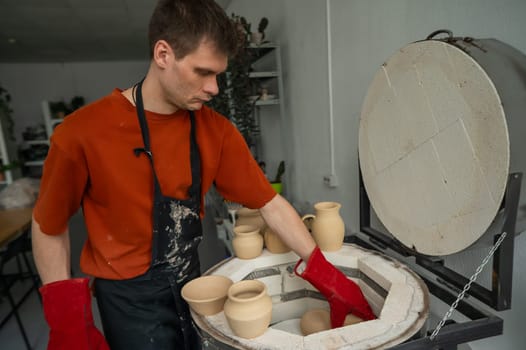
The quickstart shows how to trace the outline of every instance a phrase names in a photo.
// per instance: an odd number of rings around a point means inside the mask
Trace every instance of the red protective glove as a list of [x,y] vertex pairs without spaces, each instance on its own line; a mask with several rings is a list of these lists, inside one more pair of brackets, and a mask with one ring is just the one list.
[[358,285],[347,277],[333,265],[325,259],[320,249],[317,246],[309,258],[306,267],[302,273],[298,272],[298,268],[303,261],[301,260],[297,263],[294,270],[296,274],[309,282],[325,296],[329,303],[331,311],[331,324],[332,328],[342,327],[346,316],[349,312],[365,320],[371,320],[376,318]]
[[42,296],[44,314],[50,328],[49,340],[47,350],[63,350],[67,349],[84,350],[110,350],[102,333],[96,328],[94,324],[91,306],[91,297],[87,278],[78,278],[54,282],[44,285],[39,289]]

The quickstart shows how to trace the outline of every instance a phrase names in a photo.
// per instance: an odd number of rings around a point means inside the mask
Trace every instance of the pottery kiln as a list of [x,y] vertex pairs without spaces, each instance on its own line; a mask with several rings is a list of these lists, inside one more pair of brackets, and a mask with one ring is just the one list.
[[[511,308],[513,257],[515,233],[524,231],[526,194],[520,192],[522,173],[526,167],[526,158],[522,153],[526,147],[524,114],[526,110],[526,56],[512,47],[495,39],[455,38],[449,30],[438,30],[423,41],[410,44],[396,52],[378,71],[370,87],[362,109],[359,137],[361,177],[360,200],[360,232],[368,238],[366,243],[359,238],[350,240],[401,257],[416,258],[414,262],[431,293],[469,319],[461,323],[452,322],[441,329],[437,327],[432,335],[400,345],[396,349],[456,348],[456,344],[502,334],[502,320],[481,308],[479,301],[499,311]],[[482,243],[487,254],[470,279],[448,266],[448,255],[478,246]],[[488,288],[472,281],[491,260],[493,269],[488,274],[491,280]],[[477,303],[460,300],[464,293],[476,299]],[[446,38],[438,40],[432,38],[439,34],[447,34]],[[488,259],[494,250],[493,260]]]
[[[209,317],[193,316],[202,335],[204,348],[293,349],[370,349],[377,348],[410,349],[455,348],[458,344],[502,333],[502,320],[467,301],[459,300],[457,309],[471,321],[447,324],[432,340],[423,328],[428,312],[428,290],[447,304],[452,304],[469,279],[444,265],[443,256],[464,250],[485,235],[490,227],[494,227],[494,238],[505,237],[493,260],[493,288],[489,290],[475,283],[467,293],[487,305],[499,310],[510,308],[514,234],[519,203],[526,203],[526,191],[519,197],[522,171],[526,166],[526,158],[515,153],[526,148],[526,140],[520,135],[524,129],[519,119],[526,109],[526,56],[498,40],[488,39],[456,38],[448,31],[442,31],[450,36],[444,39],[434,39],[435,33],[426,39],[403,47],[383,65],[374,78],[364,103],[360,125],[359,146],[362,181],[360,200],[360,232],[345,239],[370,250],[347,244],[338,252],[325,254],[328,259],[359,283],[379,319],[303,337],[297,334],[299,318],[306,310],[326,306],[326,302],[300,278],[293,275],[292,268],[297,259],[293,253],[274,255],[267,253],[246,262],[230,258],[207,273],[227,275],[235,280],[255,278],[266,282],[274,302],[272,327],[262,337],[250,340],[233,337],[222,314]],[[412,259],[424,273],[419,276],[397,261],[375,251]],[[377,228],[370,224],[374,213],[379,220]],[[521,232],[525,221],[523,214],[518,221]],[[420,331],[421,338],[413,337]]]
[[377,252],[366,250],[354,245],[345,244],[338,252],[324,253],[325,257],[359,284],[378,319],[309,335],[304,337],[300,330],[300,317],[308,310],[319,308],[329,308],[323,296],[307,282],[294,274],[293,269],[299,258],[293,253],[272,254],[267,251],[255,259],[245,260],[235,258],[227,260],[213,267],[207,274],[228,276],[235,282],[245,279],[258,279],[266,284],[273,303],[271,327],[261,336],[253,339],[245,339],[235,336],[227,323],[224,312],[211,316],[201,316],[191,313],[200,331],[205,348],[232,349],[288,349],[292,350],[305,349],[362,349],[385,348],[404,341],[420,330],[427,317],[429,304],[427,288],[420,279],[412,271],[395,261]]

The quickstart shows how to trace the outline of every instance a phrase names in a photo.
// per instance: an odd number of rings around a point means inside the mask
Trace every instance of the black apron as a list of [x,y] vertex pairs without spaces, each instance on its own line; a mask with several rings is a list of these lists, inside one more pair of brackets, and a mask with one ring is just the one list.
[[200,349],[199,341],[192,323],[188,305],[181,297],[180,290],[185,283],[201,274],[197,249],[202,237],[202,228],[200,219],[201,191],[201,180],[200,157],[196,138],[194,113],[190,111],[191,130],[190,141],[190,155],[192,178],[192,183],[188,191],[189,198],[183,200],[163,195],[154,167],[154,158],[150,148],[149,133],[142,100],[142,80],[136,87],[136,107],[144,144],[144,148],[137,148],[133,150],[138,158],[144,155],[150,163],[152,169],[154,192],[152,217],[153,223],[152,256],[150,269],[143,275],[127,280],[109,280],[97,278],[94,285],[105,336],[112,350],[145,350]]

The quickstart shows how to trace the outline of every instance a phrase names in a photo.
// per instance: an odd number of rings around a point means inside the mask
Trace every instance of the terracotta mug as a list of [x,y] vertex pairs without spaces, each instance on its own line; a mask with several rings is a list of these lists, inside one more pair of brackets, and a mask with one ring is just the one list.
[[342,247],[345,233],[345,225],[339,213],[339,209],[341,208],[341,204],[334,202],[319,202],[314,205],[315,210],[315,214],[308,214],[303,216],[302,219],[305,224],[310,230],[317,244],[322,251],[334,251],[338,250]]

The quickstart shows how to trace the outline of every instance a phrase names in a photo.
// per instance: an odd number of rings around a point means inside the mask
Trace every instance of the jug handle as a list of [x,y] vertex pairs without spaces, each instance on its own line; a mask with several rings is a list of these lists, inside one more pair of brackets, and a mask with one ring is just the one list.
[[312,214],[306,214],[301,218],[303,222],[309,231],[310,232],[312,232],[312,222],[315,218],[316,216]]

